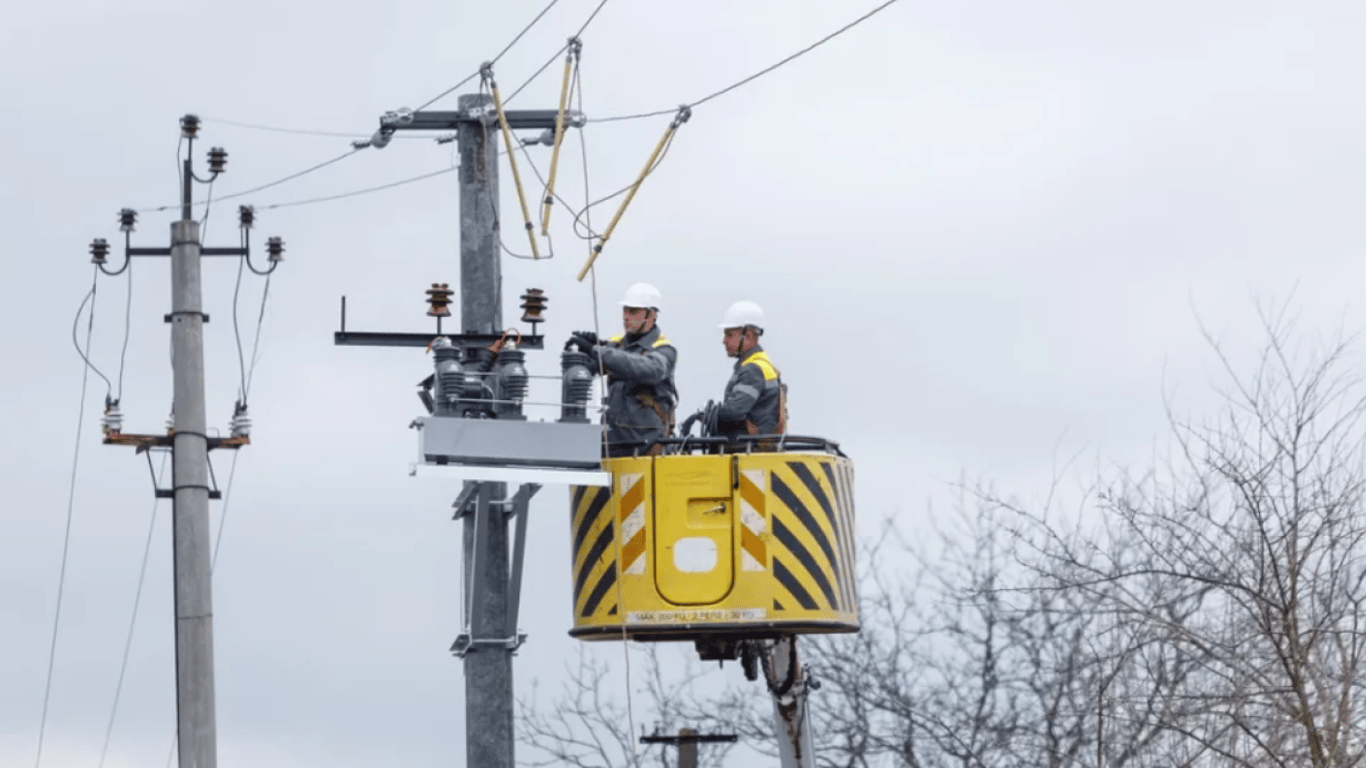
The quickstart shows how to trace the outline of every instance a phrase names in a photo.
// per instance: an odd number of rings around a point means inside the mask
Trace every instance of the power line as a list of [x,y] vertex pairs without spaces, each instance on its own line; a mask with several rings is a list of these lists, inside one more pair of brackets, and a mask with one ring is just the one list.
[[[536,25],[539,21],[559,0],[552,0],[511,40],[488,64],[495,64],[529,31]],[[414,111],[422,110],[460,88],[480,74],[480,70],[476,70],[464,79],[417,107]]]
[[439,170],[385,184],[337,194],[294,201],[255,206],[256,210],[266,210],[305,205],[342,199],[371,193],[423,180],[455,171],[457,167],[447,167]]
[[72,340],[78,354],[83,359],[89,371],[93,371],[106,383],[108,395],[113,396],[113,386],[109,379],[89,359],[90,330],[88,330],[86,350],[82,351],[78,341],[78,333],[79,321],[87,302],[91,303],[90,314],[90,326],[93,330],[94,302],[96,295],[96,282],[98,278],[98,273],[96,273],[96,280],[93,280],[91,288],[82,301],[73,322],[72,333]]
[[[806,47],[794,53],[774,64],[724,88],[686,105],[690,108],[694,108],[740,87],[780,67],[822,45],[861,23],[896,2],[898,0],[887,0],[855,20]],[[676,113],[677,109],[669,109],[635,114],[604,118],[588,119],[587,122],[612,122],[633,120]]]
[[125,364],[131,329],[131,317],[133,286],[132,279],[131,261],[130,259],[127,280],[127,295],[125,313],[125,327],[124,338],[120,354],[117,395],[116,400],[121,400],[122,398]]
[[240,385],[239,390],[240,396],[239,401],[246,403],[246,369],[239,327],[238,316],[239,298],[243,275],[245,271],[246,258],[242,256],[239,260],[239,267],[234,288],[232,308],[232,323],[239,363]]
[[[35,767],[41,766],[41,761],[46,722],[49,709],[52,677],[55,665],[55,652],[59,633],[60,619],[68,557],[81,438],[83,428],[89,370],[97,370],[89,362],[88,354],[93,333],[94,301],[98,276],[97,266],[91,289],[81,304],[82,310],[87,300],[91,302],[91,310],[87,328],[86,351],[81,355],[88,365],[83,372],[72,466],[57,595],[41,716]],[[73,331],[73,343],[75,340],[81,310],[78,310]]]
[[243,400],[245,404],[251,386],[256,366],[258,361],[260,336],[268,300],[271,276],[268,274],[265,281],[253,346],[250,366],[247,372],[243,396]]
[[[358,140],[370,139],[372,135],[353,132],[346,132],[285,127],[245,122],[213,117],[205,117],[201,119],[206,123],[215,123],[240,128],[297,135],[343,138]],[[424,139],[428,137],[414,136],[400,136],[404,139]]]
[[[239,192],[218,197],[219,202],[240,197],[264,190],[311,173],[350,157],[366,147],[353,147],[351,150],[318,164],[263,185]],[[139,213],[158,212],[181,208],[181,203],[166,205],[153,208],[138,209]],[[208,205],[207,201],[202,203],[194,202],[191,206]]]
[[[561,46],[531,77],[515,90],[504,100],[505,104],[509,103],[557,60],[562,53],[569,47],[570,43],[566,41],[566,44]],[[573,36],[571,40],[581,37],[584,32],[609,0],[601,0],[594,10]]]
[[[149,556],[154,534],[157,510],[160,499],[154,498],[147,537],[144,547],[137,586],[119,674],[98,768],[103,768],[111,739],[120,700],[136,624]],[[169,451],[164,453],[157,484],[159,488],[165,476],[167,460],[170,455]]]

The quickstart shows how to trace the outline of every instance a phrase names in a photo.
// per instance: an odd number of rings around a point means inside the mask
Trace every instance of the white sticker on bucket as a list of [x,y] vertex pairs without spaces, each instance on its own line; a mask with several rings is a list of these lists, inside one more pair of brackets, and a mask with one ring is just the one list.
[[712,539],[703,537],[686,537],[676,541],[673,548],[673,556],[675,568],[680,572],[689,573],[703,573],[712,571],[716,567],[718,560],[718,553],[716,544]]

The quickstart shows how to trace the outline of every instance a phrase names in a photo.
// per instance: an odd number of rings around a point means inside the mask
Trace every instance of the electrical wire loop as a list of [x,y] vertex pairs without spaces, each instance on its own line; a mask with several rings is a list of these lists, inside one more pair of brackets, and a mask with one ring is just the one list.
[[633,199],[645,179],[653,169],[660,154],[671,141],[678,128],[689,120],[692,112],[690,106],[685,104],[680,106],[664,135],[660,140],[636,180],[629,189],[625,198],[597,244],[593,246],[591,254],[577,276],[577,281],[582,282],[600,254],[603,246],[610,238],[621,217]]
[[492,63],[486,63],[481,66],[480,74],[484,85],[488,86],[491,92],[500,126],[507,150],[508,157],[532,253],[534,259],[539,259],[540,256],[515,156],[515,147],[514,142],[495,78],[492,71]]

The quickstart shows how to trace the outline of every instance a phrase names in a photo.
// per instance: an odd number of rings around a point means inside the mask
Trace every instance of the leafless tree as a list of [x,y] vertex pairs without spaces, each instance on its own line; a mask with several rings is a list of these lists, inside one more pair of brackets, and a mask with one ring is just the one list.
[[1293,327],[1284,314],[1261,313],[1266,342],[1251,376],[1244,376],[1222,346],[1206,335],[1230,384],[1222,391],[1226,408],[1213,420],[1198,424],[1169,415],[1177,447],[1176,460],[1136,481],[1122,475],[1098,495],[1097,511],[1104,524],[1086,535],[1065,536],[1040,514],[1014,506],[1027,531],[1044,539],[1032,552],[1060,590],[1083,595],[1097,611],[1107,611],[1146,640],[1158,639],[1167,655],[1199,664],[1182,681],[1169,709],[1149,716],[1166,731],[1165,743],[1191,765],[1344,768],[1361,764],[1366,736],[1366,507],[1363,503],[1366,391],[1348,359],[1349,343],[1339,340],[1320,348],[1292,345]]
[[[677,734],[681,728],[691,727],[707,733],[720,725],[716,714],[699,707],[696,688],[714,676],[714,671],[704,671],[684,654],[677,654],[683,662],[682,671],[669,675],[659,656],[673,656],[678,650],[676,644],[632,643],[626,649],[630,659],[622,656],[622,645],[616,641],[581,645],[574,663],[565,665],[566,679],[560,694],[548,707],[539,704],[535,691],[529,699],[519,699],[518,738],[536,757],[519,763],[529,766],[575,766],[579,768],[645,768],[649,766],[675,768],[678,750],[672,745],[653,746],[639,743],[640,731],[649,727],[656,734]],[[726,742],[698,743],[698,768],[721,768],[734,744]],[[625,664],[631,664],[629,681]],[[623,692],[630,685],[631,697]]]
[[[1141,473],[1102,474],[1070,515],[1062,515],[1051,498],[1032,504],[1004,497],[984,484],[961,484],[964,494],[951,514],[934,517],[947,529],[903,539],[890,524],[865,537],[860,557],[862,631],[853,635],[804,636],[801,659],[821,686],[809,696],[819,764],[824,768],[1034,768],[1292,768],[1366,768],[1366,433],[1366,387],[1350,363],[1346,341],[1319,348],[1291,345],[1293,327],[1282,314],[1262,313],[1266,344],[1247,376],[1227,351],[1206,334],[1228,380],[1219,417],[1199,423],[1168,413],[1175,449],[1166,461]],[[571,765],[641,765],[623,758],[620,709],[598,696],[596,668],[587,665],[550,716],[525,736]],[[772,709],[762,681],[748,682],[732,664],[723,695],[696,696],[690,686],[644,688],[659,718],[676,725],[729,728],[750,748],[775,755]],[[571,745],[594,758],[569,758]]]

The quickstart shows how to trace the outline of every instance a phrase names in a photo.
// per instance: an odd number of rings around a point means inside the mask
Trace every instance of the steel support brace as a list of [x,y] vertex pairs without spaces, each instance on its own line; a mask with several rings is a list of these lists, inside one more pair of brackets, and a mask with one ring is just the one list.
[[[456,509],[454,520],[469,514],[469,501],[473,500],[473,531],[465,546],[466,591],[462,597],[465,606],[466,628],[451,645],[451,652],[462,659],[469,652],[484,648],[500,648],[513,652],[525,641],[526,635],[516,631],[524,560],[528,513],[530,500],[541,488],[540,484],[524,483],[509,501],[495,506],[490,499],[495,483],[478,481],[467,481],[452,506]],[[517,518],[506,598],[507,611],[505,627],[494,629],[492,636],[476,636],[475,627],[482,625],[476,614],[484,603],[487,578],[483,560],[489,551],[490,541],[489,531],[494,522],[494,516],[503,514]]]

